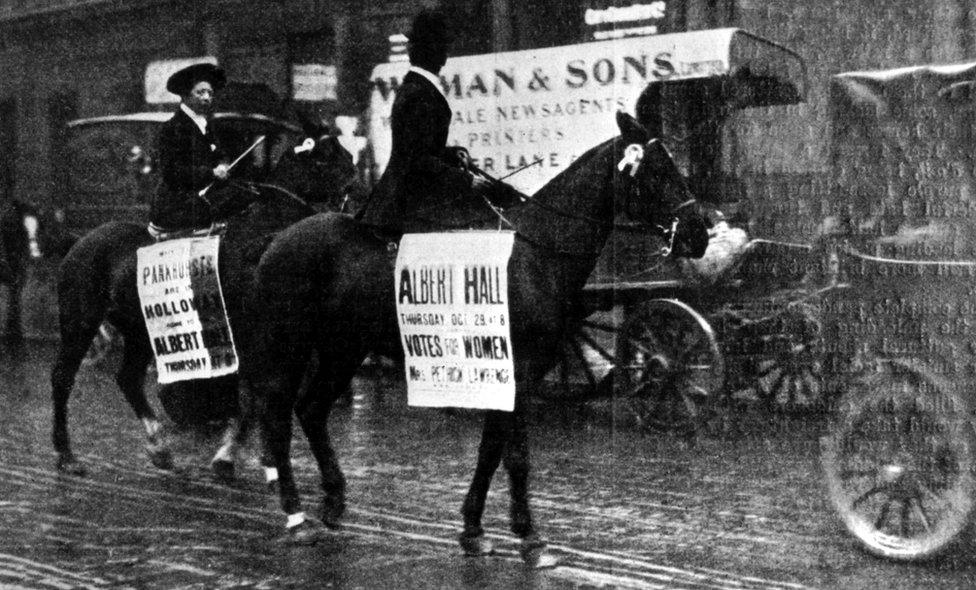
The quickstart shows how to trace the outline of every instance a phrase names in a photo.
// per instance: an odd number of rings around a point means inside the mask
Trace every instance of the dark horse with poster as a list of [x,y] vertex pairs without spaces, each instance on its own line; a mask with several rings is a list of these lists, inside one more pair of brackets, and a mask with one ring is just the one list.
[[[632,118],[620,113],[617,120],[622,134],[590,149],[509,216],[517,234],[508,267],[511,331],[517,389],[514,412],[487,411],[477,465],[462,511],[465,521],[460,543],[467,554],[482,555],[492,551],[480,523],[492,474],[503,461],[511,479],[511,529],[521,538],[523,558],[531,565],[542,567],[554,564],[532,522],[528,500],[529,459],[527,442],[526,400],[559,357],[562,337],[582,308],[578,299],[618,215],[651,232],[676,227],[673,254],[700,257],[708,241],[705,222],[680,182],[672,161],[657,141],[651,141]],[[345,506],[345,481],[329,439],[327,420],[334,402],[342,394],[368,352],[399,349],[393,274],[395,256],[384,242],[351,218],[340,214],[324,214],[305,219],[279,234],[265,253],[256,273],[258,285],[249,314],[261,319],[244,362],[245,377],[263,415],[263,424],[280,480],[280,498],[294,542],[313,542],[323,533],[322,525],[304,517],[290,462],[293,413],[297,415],[318,464],[324,493],[322,515],[326,524],[337,525]],[[323,387],[298,394],[305,366],[314,349],[320,360],[318,381]],[[624,155],[642,151],[657,154],[620,171]]]
[[[155,413],[144,393],[144,378],[153,355],[137,292],[136,250],[153,242],[144,224],[111,222],[95,228],[72,247],[60,266],[57,284],[60,330],[60,344],[51,375],[53,405],[53,438],[59,470],[81,475],[86,470],[72,452],[67,423],[67,404],[80,364],[102,322],[108,320],[123,336],[123,355],[115,380],[146,431],[148,455],[155,466],[165,469],[172,467],[172,457]],[[277,164],[268,183],[241,183],[217,208],[228,212],[226,233],[222,236],[218,265],[226,308],[235,341],[246,339],[247,329],[242,307],[258,259],[276,231],[316,212],[307,202],[337,202],[356,173],[351,157],[332,135],[306,140],[301,147],[285,152]],[[236,424],[236,385],[232,409],[223,444],[211,464],[221,477],[232,477],[237,446],[248,433]],[[200,386],[197,396],[208,396],[207,383],[189,381],[175,386]]]

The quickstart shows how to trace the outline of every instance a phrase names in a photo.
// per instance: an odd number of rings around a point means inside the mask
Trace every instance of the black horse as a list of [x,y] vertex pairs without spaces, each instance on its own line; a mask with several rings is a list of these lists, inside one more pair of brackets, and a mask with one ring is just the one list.
[[[147,449],[152,463],[162,469],[172,468],[172,458],[158,420],[144,393],[144,378],[153,354],[139,303],[136,274],[136,250],[153,242],[145,225],[111,221],[92,230],[73,246],[60,265],[57,284],[61,341],[51,375],[53,403],[53,439],[59,470],[76,474],[86,473],[72,451],[67,426],[67,403],[80,364],[103,319],[113,325],[123,337],[122,361],[115,380],[145,428],[148,440]],[[276,232],[298,220],[317,212],[307,203],[337,200],[356,173],[350,156],[331,135],[316,140],[312,149],[286,151],[279,161],[268,184],[239,185],[218,208],[237,212],[229,217],[219,253],[219,272],[226,308],[235,340],[240,341],[248,333],[241,307],[259,257]],[[211,463],[218,475],[232,477],[236,446],[248,433],[237,431],[236,416],[231,415],[225,443]],[[192,381],[177,385],[199,388],[195,396],[208,396],[207,382]]]
[[[481,520],[490,481],[499,464],[503,461],[511,480],[511,528],[522,540],[523,558],[535,567],[553,564],[531,520],[528,501],[527,398],[559,357],[562,337],[582,311],[580,295],[618,215],[625,215],[650,232],[678,221],[675,254],[701,257],[708,240],[705,223],[687,192],[676,187],[673,162],[661,167],[649,161],[632,165],[635,175],[617,170],[629,145],[631,155],[649,141],[646,132],[630,117],[621,113],[617,118],[622,134],[591,149],[509,216],[517,232],[508,268],[512,350],[524,352],[514,358],[517,389],[514,412],[487,411],[476,470],[462,509],[465,524],[460,543],[467,554],[481,555],[492,551],[482,529]],[[281,506],[288,517],[293,542],[314,542],[322,532],[322,524],[304,518],[290,463],[292,415],[296,414],[319,466],[324,494],[321,516],[327,525],[337,525],[345,506],[345,481],[329,439],[327,420],[334,402],[342,394],[368,352],[399,350],[393,275],[395,256],[384,241],[346,215],[327,213],[303,220],[279,234],[263,256],[256,272],[257,284],[249,313],[261,318],[245,359],[244,377],[258,409],[279,477]],[[307,361],[313,350],[319,354],[318,388],[299,389]],[[660,153],[656,141],[644,148]]]
[[33,206],[17,199],[4,206],[0,206],[0,284],[8,285],[8,300],[4,338],[7,343],[16,344],[22,342],[24,338],[21,303],[22,293],[26,280],[29,261],[39,259],[46,255],[46,240],[42,239],[42,222],[38,210]]

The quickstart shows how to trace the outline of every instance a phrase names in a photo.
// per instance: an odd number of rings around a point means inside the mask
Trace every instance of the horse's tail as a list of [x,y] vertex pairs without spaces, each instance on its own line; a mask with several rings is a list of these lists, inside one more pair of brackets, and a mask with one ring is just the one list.
[[348,215],[327,213],[305,218],[278,234],[265,251],[255,272],[253,296],[248,299],[246,315],[256,321],[261,332],[257,339],[274,343],[268,349],[275,354],[317,339],[317,333],[323,318],[322,307],[335,287],[351,277],[337,277],[335,258],[343,248],[342,244],[350,229],[359,227]]

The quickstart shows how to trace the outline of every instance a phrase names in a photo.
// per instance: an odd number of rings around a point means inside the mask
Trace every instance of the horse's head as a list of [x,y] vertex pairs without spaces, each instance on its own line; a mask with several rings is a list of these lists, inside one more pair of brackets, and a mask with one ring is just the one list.
[[704,254],[708,241],[708,223],[696,201],[689,191],[669,152],[659,139],[650,137],[645,129],[632,117],[622,112],[617,112],[617,122],[622,135],[617,139],[620,155],[617,171],[622,178],[615,183],[619,188],[622,184],[632,190],[618,190],[615,211],[622,211],[634,221],[656,225],[664,230],[666,239],[671,242],[668,250],[671,255],[698,258]]
[[356,175],[356,171],[351,154],[340,145],[336,136],[325,134],[306,137],[302,143],[284,152],[277,164],[274,175],[275,180],[308,202],[331,203],[341,203],[346,191]]

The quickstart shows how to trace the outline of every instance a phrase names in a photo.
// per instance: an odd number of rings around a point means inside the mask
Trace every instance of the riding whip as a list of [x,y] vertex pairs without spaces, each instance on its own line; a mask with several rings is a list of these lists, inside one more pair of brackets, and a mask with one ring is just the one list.
[[[246,156],[251,152],[266,139],[266,135],[261,135],[243,152],[228,166],[228,172],[232,169]],[[213,182],[200,190],[198,194],[200,197],[204,197],[209,190],[216,182]]]
[[543,162],[543,158],[539,158],[516,169],[508,174],[497,179],[498,180],[503,180],[509,177],[530,167],[534,166]]

